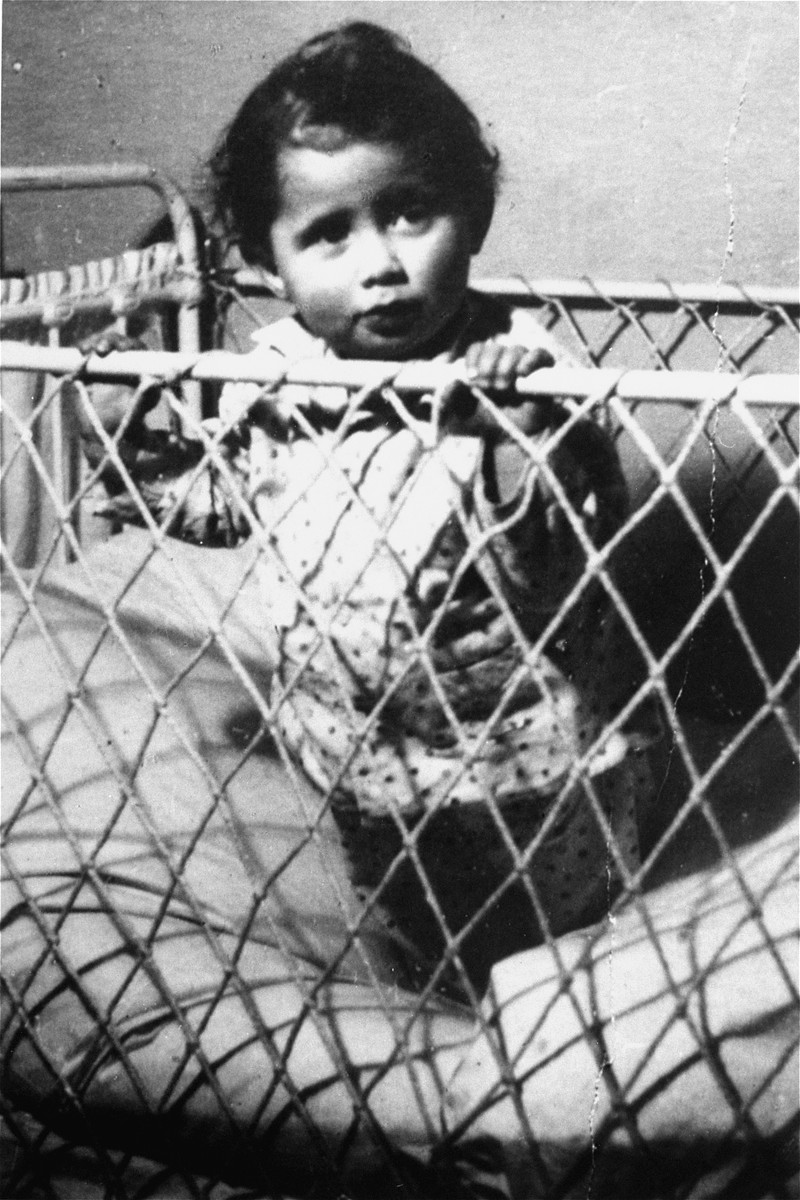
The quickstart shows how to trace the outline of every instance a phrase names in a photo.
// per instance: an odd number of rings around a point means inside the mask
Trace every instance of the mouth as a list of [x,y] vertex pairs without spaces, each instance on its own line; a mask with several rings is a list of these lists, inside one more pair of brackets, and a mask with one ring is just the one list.
[[369,331],[385,337],[398,336],[410,331],[422,315],[423,307],[422,302],[415,300],[399,300],[375,306],[360,315],[359,320]]

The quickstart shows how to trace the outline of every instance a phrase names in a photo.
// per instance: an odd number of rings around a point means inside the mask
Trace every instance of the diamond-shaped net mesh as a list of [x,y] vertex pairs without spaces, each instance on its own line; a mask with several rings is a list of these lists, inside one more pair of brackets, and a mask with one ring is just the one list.
[[[796,1000],[793,836],[779,830],[794,800],[797,734],[789,706],[797,674],[797,406],[788,377],[739,375],[743,365],[783,365],[782,338],[797,338],[796,312],[784,297],[752,301],[620,298],[581,284],[578,297],[533,294],[561,338],[568,329],[589,368],[538,372],[528,390],[562,397],[546,427],[526,434],[489,395],[452,392],[453,371],[423,364],[292,364],[248,399],[251,426],[197,422],[181,401],[180,380],[236,377],[237,359],[132,352],[103,362],[66,350],[7,345],[5,362],[38,389],[28,406],[5,408],[4,505],[35,493],[55,532],[36,562],[21,564],[4,538],[4,826],[7,1194],[143,1196],[322,1195],[496,1196],[633,1195],[676,1195],[782,1195],[796,1166]],[[160,381],[158,453],[133,458],[124,436],[104,433],[87,396],[92,378],[117,370],[144,389]],[[140,525],[91,547],[80,527],[112,474],[118,513]],[[70,425],[79,411],[93,427],[100,452],[65,480]],[[500,488],[504,455],[514,468],[510,498]],[[58,408],[56,445],[41,432]]]
[[[797,296],[795,288],[750,288],[737,285],[680,285],[665,281],[653,283],[599,282],[592,280],[528,280],[521,276],[514,279],[484,279],[477,284],[479,289],[535,311],[544,325],[553,332],[577,362],[585,366],[630,368],[720,370],[751,373],[762,370],[795,372],[797,364]],[[249,336],[276,308],[258,275],[246,269],[234,272],[218,271],[211,280],[220,343],[249,349]]]

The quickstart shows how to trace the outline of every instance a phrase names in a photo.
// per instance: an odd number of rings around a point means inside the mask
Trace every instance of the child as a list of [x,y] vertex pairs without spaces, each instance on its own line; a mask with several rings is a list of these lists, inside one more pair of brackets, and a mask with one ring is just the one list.
[[[276,67],[245,101],[212,158],[218,215],[229,238],[296,312],[256,333],[253,360],[268,366],[311,357],[463,361],[466,385],[405,406],[380,388],[356,403],[341,389],[293,387],[271,394],[251,384],[225,387],[216,441],[229,469],[198,465],[198,443],[186,447],[186,470],[135,417],[124,451],[151,509],[185,537],[231,545],[251,531],[229,483],[237,479],[261,526],[265,622],[273,631],[275,720],[287,750],[331,800],[350,858],[354,880],[434,961],[448,945],[480,982],[492,959],[596,917],[607,908],[611,880],[637,861],[635,802],[645,785],[643,766],[623,735],[594,746],[626,690],[607,599],[596,580],[581,585],[588,545],[602,546],[626,517],[626,491],[614,450],[598,427],[583,420],[564,429],[568,414],[550,401],[519,399],[516,379],[566,357],[531,315],[470,291],[467,272],[493,217],[498,160],[463,101],[390,32],[355,22],[314,38]],[[512,427],[549,452],[546,465],[534,463]],[[487,394],[512,426],[485,421]],[[120,495],[113,509],[131,518],[136,510]]]

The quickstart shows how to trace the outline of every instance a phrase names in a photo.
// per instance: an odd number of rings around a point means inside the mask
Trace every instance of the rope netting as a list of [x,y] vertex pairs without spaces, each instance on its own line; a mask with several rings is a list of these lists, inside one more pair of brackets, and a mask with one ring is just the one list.
[[[797,1136],[796,838],[784,822],[796,794],[798,415],[796,376],[740,374],[743,366],[783,364],[782,338],[797,337],[797,310],[786,296],[613,295],[579,284],[573,298],[525,285],[549,325],[570,333],[584,367],[543,369],[519,385],[522,397],[557,397],[554,420],[528,433],[488,394],[461,387],[457,365],[294,361],[272,373],[235,354],[132,351],[100,357],[64,347],[3,343],[4,369],[47,376],[29,411],[5,410],[12,434],[3,477],[31,471],[55,520],[52,542],[34,565],[21,566],[4,541],[5,662],[5,1085],[9,1195],[58,1195],[66,1165],[100,1196],[789,1196]],[[103,424],[89,394],[97,379],[159,389],[158,450],[147,470]],[[40,450],[37,430],[54,408],[83,415],[101,449],[66,491]],[[201,422],[180,394],[184,381],[256,383],[240,408]],[[107,500],[113,476],[111,518],[139,526],[90,548],[80,536],[81,514]],[[499,492],[500,451],[516,464],[513,495]],[[226,303],[251,307],[242,280],[224,283]]]
[[[532,279],[523,277],[478,280],[478,289],[535,311],[543,325],[554,333],[579,365],[622,368],[723,370],[732,372],[797,371],[798,300],[796,288],[747,287],[735,284],[717,285],[599,281],[591,279]],[[264,314],[274,312],[274,302],[256,270],[219,270],[211,274],[209,282],[219,319],[219,342],[249,350],[249,334],[264,323]]]

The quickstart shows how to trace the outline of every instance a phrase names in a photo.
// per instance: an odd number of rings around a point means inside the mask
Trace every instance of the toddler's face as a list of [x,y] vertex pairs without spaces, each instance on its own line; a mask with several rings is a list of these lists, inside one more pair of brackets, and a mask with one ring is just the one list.
[[310,332],[325,339],[341,357],[397,359],[422,356],[459,310],[465,296],[470,259],[475,249],[466,213],[444,201],[399,147],[354,141],[330,151],[308,147],[287,147],[279,158],[281,205],[270,232],[274,265],[286,297],[294,303]]

